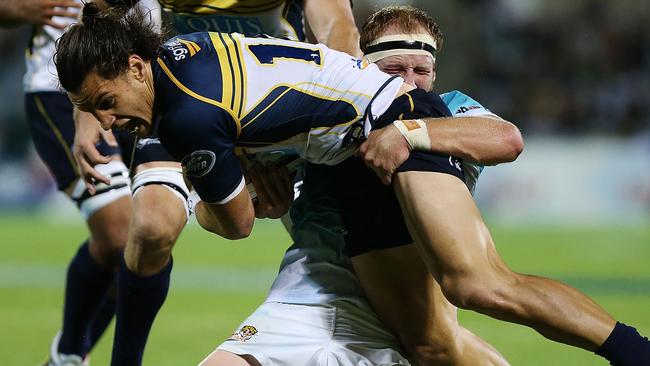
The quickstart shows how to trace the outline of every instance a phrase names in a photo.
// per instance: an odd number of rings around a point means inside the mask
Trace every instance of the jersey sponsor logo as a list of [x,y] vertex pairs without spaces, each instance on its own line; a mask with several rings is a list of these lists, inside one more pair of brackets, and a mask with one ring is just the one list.
[[206,32],[237,33],[245,34],[250,36],[263,33],[264,28],[259,17],[236,16],[216,15],[202,15],[198,16],[174,14],[174,25],[177,31],[181,33]]
[[144,139],[139,139],[137,143],[136,148],[139,150],[143,149],[146,145],[160,144],[160,143],[159,139],[155,138],[142,138]]
[[192,57],[201,50],[200,46],[194,42],[181,39],[177,38],[176,40],[167,44],[167,48],[174,56],[174,60],[179,61],[185,59],[188,54]]
[[246,342],[251,339],[254,335],[258,333],[258,330],[253,326],[249,325],[245,325],[240,329],[233,333],[228,340],[233,340],[241,342]]
[[479,109],[482,107],[478,105],[473,105],[471,106],[462,106],[456,110],[455,114],[459,114],[466,113],[471,110]]
[[450,165],[451,165],[460,171],[462,171],[461,162],[461,160],[455,157],[451,156],[449,156],[449,161]]
[[216,156],[214,152],[207,150],[199,150],[194,152],[182,159],[181,164],[183,169],[183,173],[188,176],[197,178],[202,177],[209,173],[215,164],[216,160]]
[[344,148],[352,144],[359,143],[365,141],[365,131],[363,123],[356,123],[349,128],[349,130],[344,137],[340,148]]
[[366,58],[362,59],[351,58],[351,59],[354,63],[354,66],[352,67],[356,67],[358,69],[364,69],[371,64],[369,62]]

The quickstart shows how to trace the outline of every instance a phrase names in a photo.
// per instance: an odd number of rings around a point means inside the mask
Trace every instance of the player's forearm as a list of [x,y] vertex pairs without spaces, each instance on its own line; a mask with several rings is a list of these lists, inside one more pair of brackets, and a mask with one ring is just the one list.
[[226,233],[224,228],[222,226],[210,211],[204,202],[199,202],[196,207],[195,215],[198,223],[206,230],[221,236],[224,237]]
[[227,239],[235,240],[244,238],[250,235],[254,221],[254,210],[250,198],[246,190],[246,195],[248,198],[248,202],[242,202],[236,198],[229,202],[223,205],[219,204],[209,204],[201,201],[197,204],[195,212],[197,220],[203,228]]
[[307,0],[305,3],[305,17],[317,41],[326,45],[330,48],[347,53],[356,57],[361,57],[362,53],[359,47],[359,33],[354,20],[349,0]]
[[491,165],[514,161],[523,150],[524,145],[520,130],[513,124],[497,117],[480,117],[430,118],[425,120],[431,143],[431,151],[450,154],[465,160],[485,165]]

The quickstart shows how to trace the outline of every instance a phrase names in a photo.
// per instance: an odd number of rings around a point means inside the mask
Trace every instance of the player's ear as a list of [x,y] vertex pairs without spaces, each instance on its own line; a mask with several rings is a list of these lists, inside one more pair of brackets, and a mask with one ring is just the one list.
[[437,74],[436,72],[437,70],[436,65],[434,60],[434,62],[432,72],[432,79],[431,84],[433,84],[435,82]]
[[142,58],[137,55],[133,54],[133,55],[129,56],[129,61],[128,59],[129,64],[127,72],[137,80],[140,81],[144,81],[146,74],[146,62]]

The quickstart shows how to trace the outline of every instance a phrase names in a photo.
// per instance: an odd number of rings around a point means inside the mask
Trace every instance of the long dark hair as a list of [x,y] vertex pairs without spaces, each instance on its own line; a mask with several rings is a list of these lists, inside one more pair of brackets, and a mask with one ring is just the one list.
[[69,92],[78,92],[86,76],[92,71],[96,71],[100,77],[111,80],[127,69],[129,56],[136,54],[144,60],[149,61],[156,57],[159,47],[163,41],[163,35],[156,28],[149,14],[137,7],[129,11],[122,7],[113,7],[101,12],[95,3],[90,2],[85,4],[83,8],[81,21],[71,26],[56,42],[56,52],[54,58],[60,83],[63,88]]

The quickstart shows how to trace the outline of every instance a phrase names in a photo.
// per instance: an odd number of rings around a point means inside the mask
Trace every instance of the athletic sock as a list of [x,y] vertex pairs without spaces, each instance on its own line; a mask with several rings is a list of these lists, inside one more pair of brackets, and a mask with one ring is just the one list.
[[598,349],[595,353],[607,359],[614,366],[633,366],[650,365],[650,342],[647,337],[641,336],[636,329],[620,322],[617,322],[613,330],[607,339]]
[[144,350],[151,326],[168,293],[170,278],[173,262],[171,257],[169,263],[158,273],[151,276],[142,277],[130,271],[122,258],[118,275],[118,285],[116,323],[111,366],[137,366],[141,365]]
[[114,279],[115,275],[113,271],[103,267],[91,257],[88,247],[88,240],[81,245],[81,246],[69,265],[67,274],[66,283],[63,324],[62,335],[59,342],[58,351],[64,354],[75,354],[83,357],[87,341],[86,337],[88,328],[107,291]]
[[85,354],[89,353],[97,343],[112,320],[115,314],[116,305],[115,294],[110,288],[108,292],[104,297],[94,316],[86,335],[84,349]]

